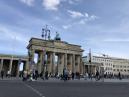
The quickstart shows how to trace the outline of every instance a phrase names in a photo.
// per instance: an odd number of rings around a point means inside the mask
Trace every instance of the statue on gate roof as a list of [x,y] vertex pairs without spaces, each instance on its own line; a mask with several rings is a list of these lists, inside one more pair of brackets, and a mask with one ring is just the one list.
[[61,40],[60,36],[58,32],[56,32],[55,40]]

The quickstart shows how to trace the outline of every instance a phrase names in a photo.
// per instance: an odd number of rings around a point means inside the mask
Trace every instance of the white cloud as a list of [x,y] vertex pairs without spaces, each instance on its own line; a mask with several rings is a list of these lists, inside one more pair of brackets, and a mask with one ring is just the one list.
[[85,13],[85,17],[87,17],[88,19],[89,15],[88,13],[87,13]]
[[[99,17],[95,15],[91,15],[86,12],[83,13],[78,11],[68,10],[67,11],[69,15],[74,21],[75,22],[70,23],[67,25],[63,26],[64,29],[67,29],[73,26],[73,25],[80,24],[85,24],[90,21],[95,21],[93,20],[99,19]],[[69,27],[69,25],[70,25],[70,26]]]
[[79,22],[79,24],[84,24],[89,20],[85,19],[81,19]]
[[88,21],[92,21],[98,19],[98,17],[94,15],[89,15],[89,14],[85,12],[86,13],[82,13],[77,11],[67,10],[67,11],[70,15],[71,17],[75,19],[76,18],[81,18],[80,23],[84,23]]
[[60,1],[66,2],[73,5],[74,4],[79,4],[77,3],[83,0],[62,0]]
[[81,0],[68,0],[68,3],[71,4],[75,4],[79,1]]
[[62,27],[65,29],[67,29],[71,27],[73,25],[68,24],[70,25],[63,25]]
[[84,24],[89,21],[93,21],[97,19],[98,19],[98,17],[94,15],[91,15],[91,16],[87,13],[85,13],[85,15],[79,22],[80,24]]
[[62,0],[43,0],[43,3],[42,3],[45,9],[50,10],[58,10],[58,7],[61,1]]
[[94,20],[98,19],[98,17],[94,15],[91,15],[89,18],[89,20]]
[[85,16],[80,12],[70,10],[66,11],[71,14],[69,15],[73,18],[80,18]]
[[20,0],[21,2],[29,6],[33,6],[34,5],[34,1],[36,0]]

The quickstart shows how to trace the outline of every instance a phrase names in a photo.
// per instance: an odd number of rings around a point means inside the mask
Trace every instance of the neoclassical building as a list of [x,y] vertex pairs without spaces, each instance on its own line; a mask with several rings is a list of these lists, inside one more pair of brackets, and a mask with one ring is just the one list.
[[91,65],[92,68],[92,66],[95,67],[97,66],[101,68],[103,67],[105,75],[106,74],[111,74],[118,75],[119,71],[122,75],[129,75],[129,59],[124,59],[115,57],[103,56],[98,56],[92,55],[91,58],[91,63],[95,63],[93,64],[89,64],[88,60],[89,62],[89,56],[87,56],[83,57],[83,61],[85,69],[84,67],[85,71],[87,71],[88,68],[85,67],[87,67]]
[[[83,49],[82,51],[81,46],[67,43],[67,42],[62,41],[57,39],[58,40],[47,40],[35,38],[31,38],[27,47],[29,55],[29,65],[30,70],[38,70],[38,73],[45,72],[43,71],[48,71],[48,72],[53,74],[57,72],[60,74],[61,74],[63,73],[63,69],[66,68],[67,70],[76,73],[74,72],[78,72],[82,73],[83,72],[82,57]],[[35,54],[39,55],[38,56],[38,60],[37,63],[34,62]],[[54,61],[57,60],[57,62]]]
[[23,64],[23,70],[27,70],[28,66],[28,57],[26,56],[11,55],[0,54],[0,73],[2,69],[4,71],[4,75],[6,75],[9,70],[12,76],[18,76],[19,74],[19,69],[21,61]]

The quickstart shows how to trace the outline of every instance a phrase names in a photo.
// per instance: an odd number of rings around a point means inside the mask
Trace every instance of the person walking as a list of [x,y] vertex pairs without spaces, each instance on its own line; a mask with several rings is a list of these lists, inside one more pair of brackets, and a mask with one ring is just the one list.
[[96,75],[96,81],[100,80],[99,72],[97,70]]

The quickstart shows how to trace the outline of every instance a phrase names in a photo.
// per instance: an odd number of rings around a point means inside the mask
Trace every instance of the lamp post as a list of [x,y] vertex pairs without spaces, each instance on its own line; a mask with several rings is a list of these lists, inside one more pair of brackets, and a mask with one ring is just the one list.
[[42,28],[42,33],[41,37],[45,39],[46,41],[47,39],[50,40],[51,38],[51,34],[50,36],[51,33],[49,28],[48,30],[48,26],[47,24],[45,28]]

